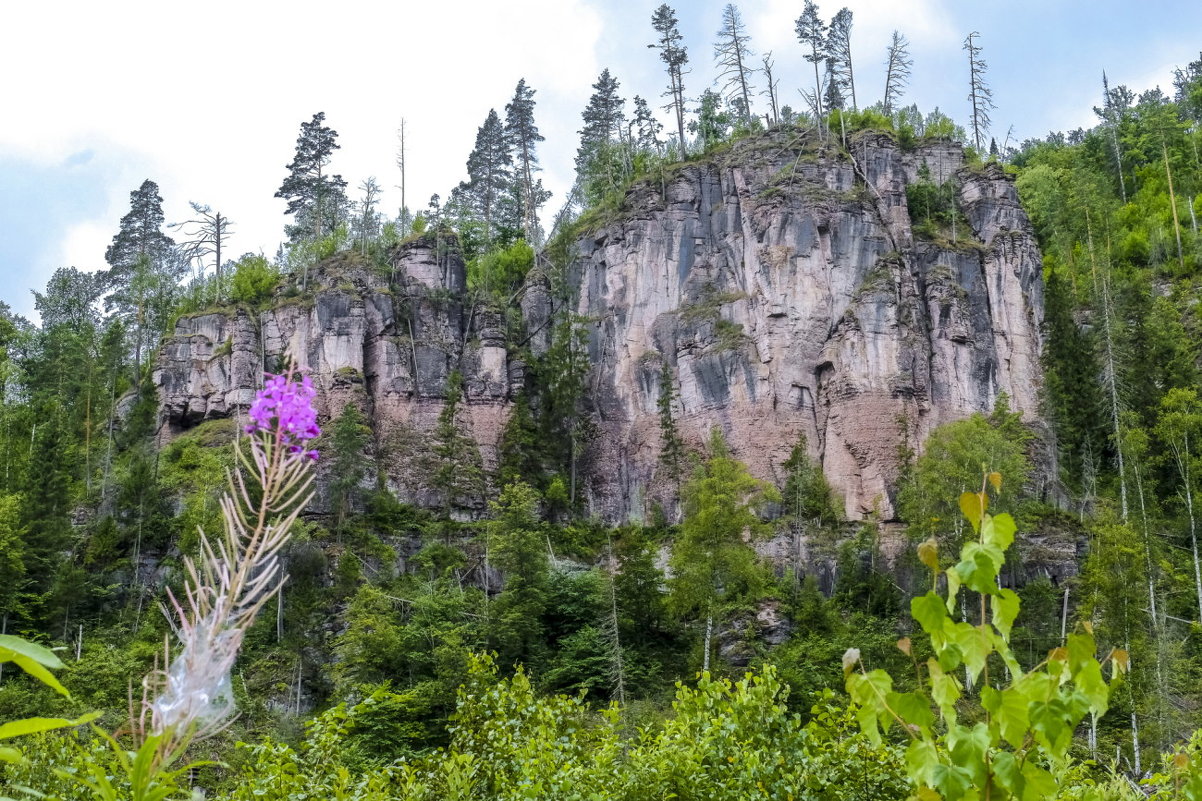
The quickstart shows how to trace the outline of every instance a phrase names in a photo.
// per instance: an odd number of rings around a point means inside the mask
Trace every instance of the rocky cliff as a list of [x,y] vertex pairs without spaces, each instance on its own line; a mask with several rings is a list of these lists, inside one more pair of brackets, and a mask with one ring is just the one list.
[[[850,157],[791,133],[743,140],[728,151],[631,188],[619,212],[580,241],[572,275],[579,288],[578,312],[587,320],[593,364],[593,398],[601,434],[594,440],[587,485],[593,508],[607,518],[638,517],[669,494],[660,460],[661,428],[657,406],[662,370],[668,370],[677,390],[676,421],[687,441],[699,446],[719,426],[736,454],[760,477],[774,478],[801,434],[845,504],[848,519],[893,516],[901,437],[919,442],[938,424],[992,408],[1001,392],[1029,419],[1036,414],[1042,309],[1041,260],[1030,225],[1018,202],[1013,180],[998,167],[966,168],[960,147],[942,142],[904,151],[888,135],[860,134],[848,147]],[[912,229],[906,187],[921,182],[936,186],[950,180],[968,228],[923,240]]]
[[[306,286],[288,285],[267,310],[255,315],[242,307],[182,317],[160,351],[154,375],[160,398],[160,439],[168,439],[206,419],[244,415],[265,371],[280,371],[287,353],[309,369],[318,390],[319,415],[327,422],[352,403],[366,415],[375,434],[372,447],[395,491],[418,505],[435,506],[443,501],[428,483],[429,438],[443,409],[450,375],[457,369],[463,377],[464,400],[457,422],[463,433],[479,444],[480,458],[485,469],[496,463],[496,446],[508,414],[511,384],[521,381],[522,364],[509,358],[504,329],[496,315],[466,304],[464,263],[453,237],[426,236],[402,246],[393,254],[390,274],[346,254],[326,262],[309,274]],[[328,482],[318,480],[319,492]]]
[[[859,134],[844,153],[791,131],[752,138],[631,187],[621,206],[576,243],[568,272],[589,336],[592,370],[588,384],[596,431],[580,469],[589,511],[611,520],[640,518],[672,494],[660,461],[661,435],[657,404],[664,369],[679,396],[674,413],[687,442],[699,446],[719,426],[737,456],[764,478],[777,478],[782,463],[801,434],[845,503],[848,518],[892,517],[902,433],[916,443],[938,424],[991,408],[1001,392],[1008,393],[1012,407],[1033,418],[1038,390],[1042,290],[1039,252],[1011,180],[998,167],[966,168],[960,147],[938,142],[903,151],[888,135]],[[268,311],[224,310],[182,318],[160,352],[155,377],[161,400],[161,436],[166,439],[207,418],[242,415],[265,369],[276,369],[288,351],[311,367],[326,419],[355,402],[374,424],[376,455],[401,498],[428,506],[442,501],[427,482],[429,442],[454,369],[463,376],[464,398],[458,425],[478,444],[483,467],[495,466],[501,431],[524,379],[519,343],[536,352],[546,347],[549,294],[532,284],[519,304],[525,330],[521,342],[510,342],[500,314],[471,306],[465,292],[464,263],[452,240],[425,236],[398,249],[389,274],[339,256],[311,273],[306,286],[285,288]],[[906,186],[952,182],[963,221],[958,228],[923,239],[912,231]]]

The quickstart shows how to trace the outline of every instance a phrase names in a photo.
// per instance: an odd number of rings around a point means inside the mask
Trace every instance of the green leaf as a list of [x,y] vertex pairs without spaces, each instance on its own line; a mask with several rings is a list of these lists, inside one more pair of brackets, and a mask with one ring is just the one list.
[[930,784],[933,769],[939,762],[939,754],[934,743],[922,739],[912,741],[906,751],[905,760],[909,777],[917,784]]
[[1017,526],[1011,515],[1007,513],[987,517],[982,529],[984,541],[1004,552],[1013,544]]
[[948,591],[946,602],[946,606],[948,614],[953,614],[957,597],[962,581],[959,573],[955,567],[950,567],[945,573],[947,579]]
[[1021,747],[1030,724],[1028,711],[1031,701],[1024,693],[1013,687],[999,691],[990,687],[984,687],[981,694],[982,705],[993,717],[993,721],[998,727],[1002,738],[1016,748]]
[[93,712],[74,720],[59,718],[50,718],[36,717],[0,724],[0,740],[62,728],[72,727],[82,725],[92,721],[100,716],[100,712]]
[[901,693],[891,692],[886,697],[886,701],[889,707],[900,717],[909,724],[924,729],[929,728],[935,720],[928,699],[914,692]]
[[1020,608],[1020,599],[1015,591],[1008,589],[1002,589],[999,594],[992,597],[991,601],[993,624],[1007,640],[1009,638],[1012,628]]
[[1023,764],[1022,773],[1026,783],[1025,791],[1022,797],[1023,801],[1041,801],[1045,799],[1057,797],[1057,783],[1052,774],[1029,759]]
[[986,632],[968,623],[958,622],[952,627],[951,638],[960,650],[966,667],[970,674],[975,679],[984,668],[986,661],[992,650],[992,644]]
[[959,505],[963,514],[973,527],[974,531],[978,531],[980,527],[986,504],[983,502],[982,495],[978,493],[963,492],[959,499]]
[[938,638],[940,642],[933,642],[937,649],[943,637],[943,626],[948,614],[944,608],[944,603],[937,593],[930,591],[923,595],[911,599],[911,614],[914,619],[933,640]]
[[46,648],[13,635],[0,635],[0,661],[16,661],[15,656],[20,655],[27,659],[51,669],[62,669],[64,665],[53,652]]
[[930,658],[927,664],[930,677],[931,693],[932,698],[939,707],[944,718],[949,725],[954,725],[957,718],[955,705],[960,696],[959,686],[954,677],[947,674],[936,660]]
[[9,747],[0,747],[0,762],[4,762],[14,764],[24,761],[22,754],[16,749]]

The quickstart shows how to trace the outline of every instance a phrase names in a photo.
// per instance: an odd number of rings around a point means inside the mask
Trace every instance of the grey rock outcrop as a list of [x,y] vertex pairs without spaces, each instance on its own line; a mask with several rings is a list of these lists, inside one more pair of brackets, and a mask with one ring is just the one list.
[[[917,444],[938,424],[990,409],[1002,392],[1028,420],[1036,416],[1043,300],[1040,256],[1011,179],[998,168],[966,169],[960,147],[940,142],[905,152],[887,135],[863,134],[849,144],[850,158],[778,135],[740,141],[728,152],[631,189],[619,214],[580,241],[572,275],[579,288],[578,313],[588,320],[598,429],[585,473],[593,510],[608,519],[639,518],[672,494],[659,460],[661,441],[657,404],[661,369],[670,370],[678,391],[677,423],[687,442],[700,447],[713,427],[721,428],[733,452],[761,478],[779,478],[781,464],[801,435],[843,499],[848,519],[893,518],[902,431]],[[969,223],[953,242],[917,238],[912,231],[905,188],[920,179],[936,184],[955,179],[959,206]]]
[[477,443],[482,465],[493,466],[511,395],[506,335],[495,313],[465,307],[465,267],[454,237],[427,236],[401,246],[393,256],[391,275],[385,275],[347,255],[335,257],[310,272],[304,293],[292,285],[267,310],[255,315],[243,309],[182,317],[160,351],[154,375],[160,398],[160,439],[167,439],[206,419],[244,416],[266,371],[279,371],[287,354],[309,369],[318,391],[319,415],[324,422],[338,416],[347,404],[356,404],[373,425],[374,451],[394,489],[407,499],[426,506],[442,503],[427,482],[430,435],[444,406],[448,382],[453,370],[462,374],[465,392],[459,420],[462,432]]

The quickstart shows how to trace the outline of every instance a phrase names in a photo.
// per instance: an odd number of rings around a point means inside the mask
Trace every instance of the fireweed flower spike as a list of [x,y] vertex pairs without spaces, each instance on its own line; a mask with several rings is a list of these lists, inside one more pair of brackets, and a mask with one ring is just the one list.
[[[139,729],[163,740],[160,752],[167,761],[191,740],[216,733],[231,721],[234,711],[230,673],[244,635],[262,606],[276,593],[283,582],[279,554],[298,515],[312,497],[313,463],[318,454],[306,444],[320,434],[313,402],[316,392],[308,376],[295,380],[295,368],[280,375],[268,375],[249,412],[249,448],[237,448],[237,468],[229,477],[229,488],[221,500],[224,536],[212,540],[201,531],[199,559],[185,558],[186,586],[182,599],[168,592],[169,602],[164,608],[180,641],[180,651],[165,670],[156,671],[144,680],[144,703]],[[248,480],[257,487],[253,495],[248,490]]]

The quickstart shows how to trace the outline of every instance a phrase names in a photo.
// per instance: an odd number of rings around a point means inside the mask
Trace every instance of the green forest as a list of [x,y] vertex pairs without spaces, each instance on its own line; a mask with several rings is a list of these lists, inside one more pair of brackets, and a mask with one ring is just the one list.
[[[1170,75],[1171,93],[1099,83],[1095,126],[1017,143],[990,132],[992,103],[981,33],[964,38],[964,83],[973,113],[961,121],[905,103],[914,58],[904,34],[893,33],[885,89],[855,85],[850,10],[828,19],[807,1],[795,31],[813,75],[775,75],[771,58],[755,54],[738,8],[728,5],[714,43],[685,43],[674,8],[659,6],[642,35],[664,79],[664,98],[627,100],[609,69],[598,75],[575,142],[545,142],[536,123],[535,89],[521,80],[503,110],[486,113],[460,183],[418,211],[384,212],[374,178],[354,191],[328,168],[339,137],[321,112],[304,122],[277,196],[287,202],[286,240],[273,257],[225,252],[232,223],[221,212],[194,202],[192,220],[168,223],[153,179],[134,189],[99,273],[63,267],[36,296],[36,326],[0,304],[0,797],[18,799],[714,799],[1202,799],[1202,234],[1202,56]],[[1043,253],[1042,420],[1014,413],[1003,394],[993,410],[941,426],[922,444],[903,438],[896,519],[852,520],[802,440],[773,482],[754,476],[716,429],[703,448],[685,443],[667,370],[659,393],[660,459],[678,503],[616,527],[592,515],[576,480],[581,450],[594,434],[584,323],[573,310],[572,262],[579,239],[628,213],[628,191],[735,152],[738,143],[788,135],[819,159],[846,160],[866,135],[887,135],[904,151],[942,140],[963,148],[967,172],[1001,170],[1014,181]],[[356,268],[393,281],[396,251],[418,241],[462,253],[471,307],[495,314],[527,372],[489,470],[464,432],[464,376],[452,371],[423,470],[439,502],[400,497],[383,480],[383,461],[407,458],[351,403],[311,426],[297,364],[261,364],[280,381],[259,391],[266,410],[247,428],[222,415],[164,437],[155,375],[161,344],[182,318],[310,302],[318,284]],[[915,239],[952,243],[965,228],[954,178],[937,185],[928,177],[905,188]],[[577,182],[556,213],[539,178],[539,148],[576,147]],[[537,274],[555,300],[546,349],[534,350],[514,300]],[[835,567],[829,574],[772,563],[753,546],[781,534],[802,538]],[[1074,543],[1075,574],[1055,577],[1025,569],[1021,556],[1051,540]],[[207,663],[215,672],[177,719],[162,700]],[[903,554],[890,562],[881,548],[886,528],[904,538]]]

